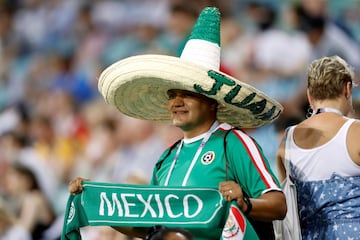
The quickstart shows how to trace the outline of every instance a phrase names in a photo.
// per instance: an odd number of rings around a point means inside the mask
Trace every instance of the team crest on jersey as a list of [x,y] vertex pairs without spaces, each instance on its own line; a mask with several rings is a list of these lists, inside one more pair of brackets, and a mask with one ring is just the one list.
[[202,164],[207,165],[212,163],[215,158],[215,153],[213,151],[210,151],[206,152],[206,153],[202,155],[201,160]]

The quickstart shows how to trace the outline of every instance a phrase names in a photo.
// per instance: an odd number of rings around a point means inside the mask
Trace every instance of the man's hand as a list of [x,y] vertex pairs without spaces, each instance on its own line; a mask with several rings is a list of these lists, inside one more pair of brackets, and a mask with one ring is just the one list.
[[221,182],[219,185],[219,190],[225,199],[225,200],[229,202],[233,200],[236,200],[241,210],[242,209],[246,210],[247,207],[243,200],[243,192],[241,187],[240,186],[240,185],[233,181],[224,181],[226,182]]
[[84,181],[88,181],[91,179],[81,178],[79,177],[69,182],[68,189],[71,194],[75,194],[79,193],[83,191],[82,182]]

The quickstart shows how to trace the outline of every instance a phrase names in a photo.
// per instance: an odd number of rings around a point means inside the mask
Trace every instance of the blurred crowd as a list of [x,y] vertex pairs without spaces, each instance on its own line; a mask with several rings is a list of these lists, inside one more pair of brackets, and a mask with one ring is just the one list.
[[[360,1],[350,0],[175,0],[0,0],[0,239],[58,239],[61,232],[63,216],[68,196],[67,185],[70,179],[79,176],[98,181],[146,184],[152,173],[152,167],[162,151],[182,136],[179,131],[168,123],[156,123],[134,119],[123,115],[105,103],[97,89],[97,79],[102,70],[116,61],[133,55],[151,53],[178,56],[202,8],[209,5],[219,7],[222,14],[221,39],[221,70],[256,87],[283,104],[285,113],[272,124],[256,129],[246,129],[259,142],[276,172],[275,153],[284,128],[305,118],[308,113],[305,82],[307,65],[313,60],[324,56],[339,55],[354,67],[359,83],[360,63]],[[84,239],[97,240],[126,239],[107,228],[84,228]],[[353,88],[354,116],[360,119],[360,88]]]

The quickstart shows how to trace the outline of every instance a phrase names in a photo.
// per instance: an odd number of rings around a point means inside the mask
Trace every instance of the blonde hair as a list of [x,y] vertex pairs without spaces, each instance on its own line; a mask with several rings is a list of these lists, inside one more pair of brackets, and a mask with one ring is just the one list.
[[344,60],[338,56],[333,56],[329,57],[324,57],[313,61],[310,65],[308,69],[308,86],[309,94],[315,99],[319,100],[330,99],[334,99],[340,96],[343,91],[345,86],[347,82],[351,82],[353,85],[354,76],[354,72],[351,66]]

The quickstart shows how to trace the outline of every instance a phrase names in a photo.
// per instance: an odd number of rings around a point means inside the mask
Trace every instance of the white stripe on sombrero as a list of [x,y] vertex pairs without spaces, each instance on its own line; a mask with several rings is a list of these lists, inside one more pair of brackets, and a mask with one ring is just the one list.
[[269,189],[264,192],[266,192],[270,190],[280,190],[279,186],[276,183],[273,178],[268,171],[263,158],[257,145],[254,143],[253,139],[246,134],[241,130],[236,130],[235,133],[243,143],[249,155],[265,184]]
[[207,41],[199,39],[193,39],[189,40],[184,48],[180,58],[194,63],[205,67],[211,69],[216,70],[218,71],[220,67],[220,48],[217,44]]

